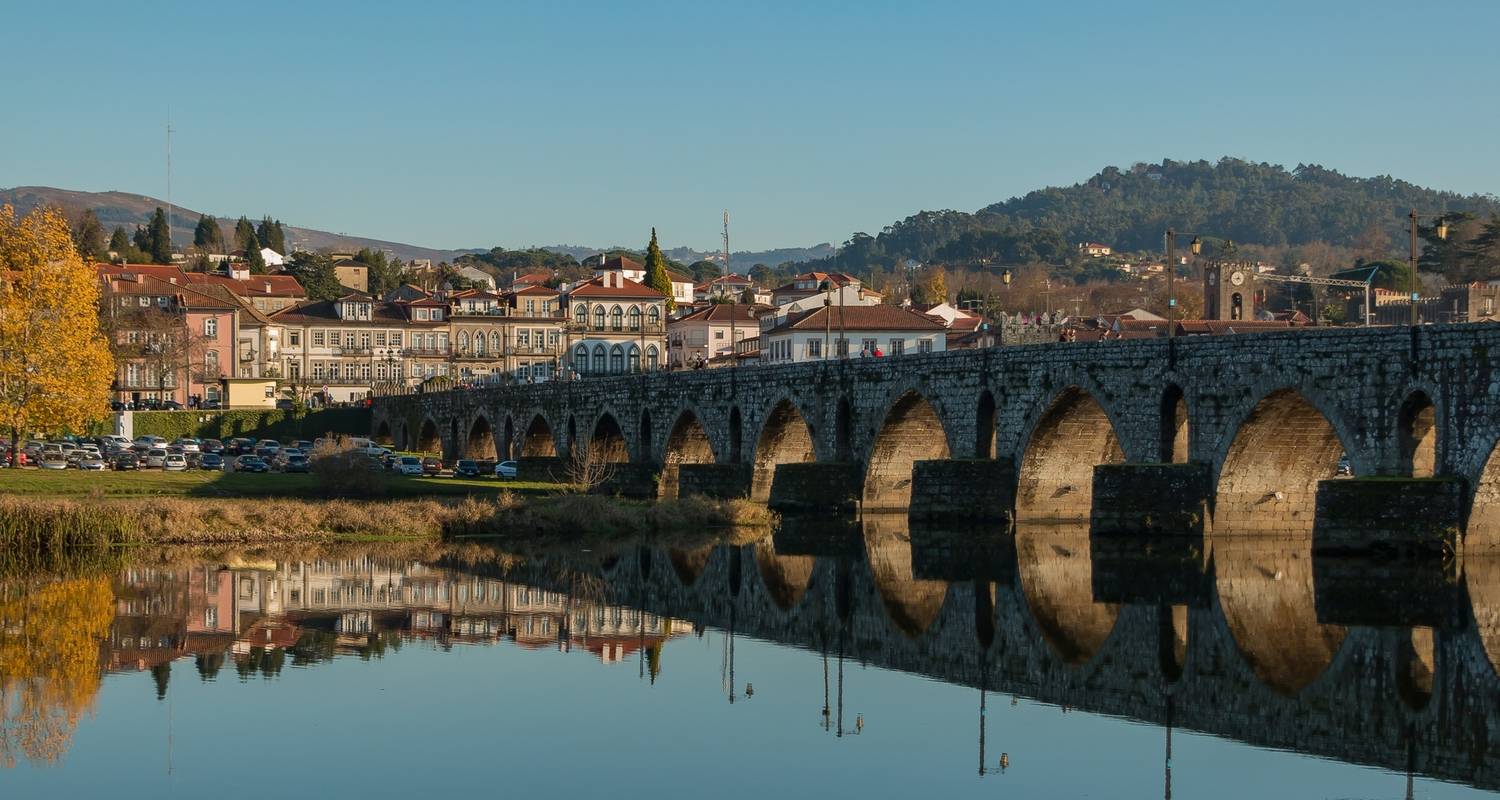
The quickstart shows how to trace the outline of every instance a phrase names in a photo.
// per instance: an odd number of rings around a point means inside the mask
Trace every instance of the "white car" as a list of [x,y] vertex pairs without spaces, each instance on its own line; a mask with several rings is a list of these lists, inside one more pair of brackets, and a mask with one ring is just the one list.
[[397,459],[396,468],[397,473],[404,476],[423,476],[423,470],[422,459],[412,456],[403,456]]
[[184,453],[196,453],[200,452],[200,443],[195,439],[183,437],[174,441],[173,444],[181,447]]
[[186,459],[182,454],[166,454],[163,460],[162,467],[163,471],[186,471],[188,466]]
[[498,478],[507,479],[516,479],[518,472],[518,466],[516,461],[503,461],[496,464],[494,471],[494,475]]

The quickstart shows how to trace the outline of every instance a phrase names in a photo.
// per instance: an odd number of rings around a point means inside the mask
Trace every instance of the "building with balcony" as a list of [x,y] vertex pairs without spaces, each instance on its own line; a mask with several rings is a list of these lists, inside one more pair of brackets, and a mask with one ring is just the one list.
[[241,304],[234,296],[212,285],[179,283],[175,277],[164,279],[136,272],[101,272],[101,311],[115,357],[115,378],[112,385],[112,398],[119,402],[174,401],[187,406],[221,399],[219,379],[233,370],[231,359],[238,336]]
[[665,295],[638,282],[626,278],[622,270],[613,270],[574,286],[567,292],[566,303],[569,322],[568,366],[576,375],[610,375],[659,369],[664,364],[667,349],[665,323]]
[[455,359],[459,366],[459,379],[492,380],[508,375],[519,381],[544,382],[556,376],[566,352],[567,318],[563,310],[559,292],[542,286],[529,286],[508,294],[477,290],[452,293],[444,298],[449,308]]
[[711,305],[682,317],[670,320],[667,326],[668,348],[668,363],[671,368],[676,369],[708,365],[718,360],[727,360],[730,355],[736,352],[735,343],[758,336],[759,330],[756,307],[738,304],[722,303]]
[[759,339],[761,359],[769,363],[789,363],[853,357],[887,357],[915,353],[940,352],[946,349],[947,330],[941,322],[918,312],[894,306],[822,306],[810,311],[762,317]]

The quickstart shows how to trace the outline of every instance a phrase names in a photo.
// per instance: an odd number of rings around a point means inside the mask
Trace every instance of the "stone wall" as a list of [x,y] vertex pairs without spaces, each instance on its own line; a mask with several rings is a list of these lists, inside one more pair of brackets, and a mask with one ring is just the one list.
[[1442,478],[1416,479],[1380,478],[1356,479],[1324,480],[1319,486],[1317,496],[1317,522],[1314,533],[1314,552],[1330,554],[1379,554],[1424,555],[1441,558],[1453,555],[1462,547],[1460,532],[1463,527],[1465,487],[1461,481]]

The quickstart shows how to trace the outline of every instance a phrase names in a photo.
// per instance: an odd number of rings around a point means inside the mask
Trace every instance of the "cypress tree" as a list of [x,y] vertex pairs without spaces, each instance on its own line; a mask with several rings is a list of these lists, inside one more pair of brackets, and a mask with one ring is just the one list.
[[83,259],[96,261],[104,257],[106,253],[106,239],[103,227],[94,211],[90,209],[85,211],[72,232],[76,248]]
[[258,240],[263,247],[267,247],[285,256],[285,234],[283,224],[278,220],[273,221],[267,214],[261,221],[255,231]]
[[114,230],[110,238],[108,246],[109,250],[122,257],[131,245],[129,238],[122,226],[117,226]]
[[266,274],[266,264],[261,252],[261,246],[253,230],[250,234],[244,254],[249,269],[252,274]]
[[172,246],[170,232],[165,213],[161,208],[157,207],[149,225],[146,241],[146,247],[143,248],[155,264],[172,264]]
[[254,227],[247,218],[242,216],[236,223],[234,237],[235,252],[239,253],[248,257],[248,251],[252,243],[256,244],[254,249],[259,250],[259,246]]
[[665,260],[658,243],[656,231],[653,226],[645,260],[646,285],[664,294],[665,298],[665,310],[670,313],[675,309],[675,303],[672,296],[672,285],[666,269]]
[[198,222],[194,234],[194,246],[205,252],[216,253],[224,252],[222,231],[216,218],[211,215],[204,214]]

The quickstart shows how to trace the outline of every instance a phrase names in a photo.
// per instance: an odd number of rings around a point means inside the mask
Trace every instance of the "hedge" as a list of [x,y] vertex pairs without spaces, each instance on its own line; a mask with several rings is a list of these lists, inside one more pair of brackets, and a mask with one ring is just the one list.
[[276,439],[280,440],[309,439],[329,433],[367,436],[371,429],[371,417],[369,408],[352,407],[311,410],[298,415],[294,412],[281,410],[195,411],[155,411],[133,412],[133,436],[154,435],[171,440],[181,437],[227,439],[236,437]]

